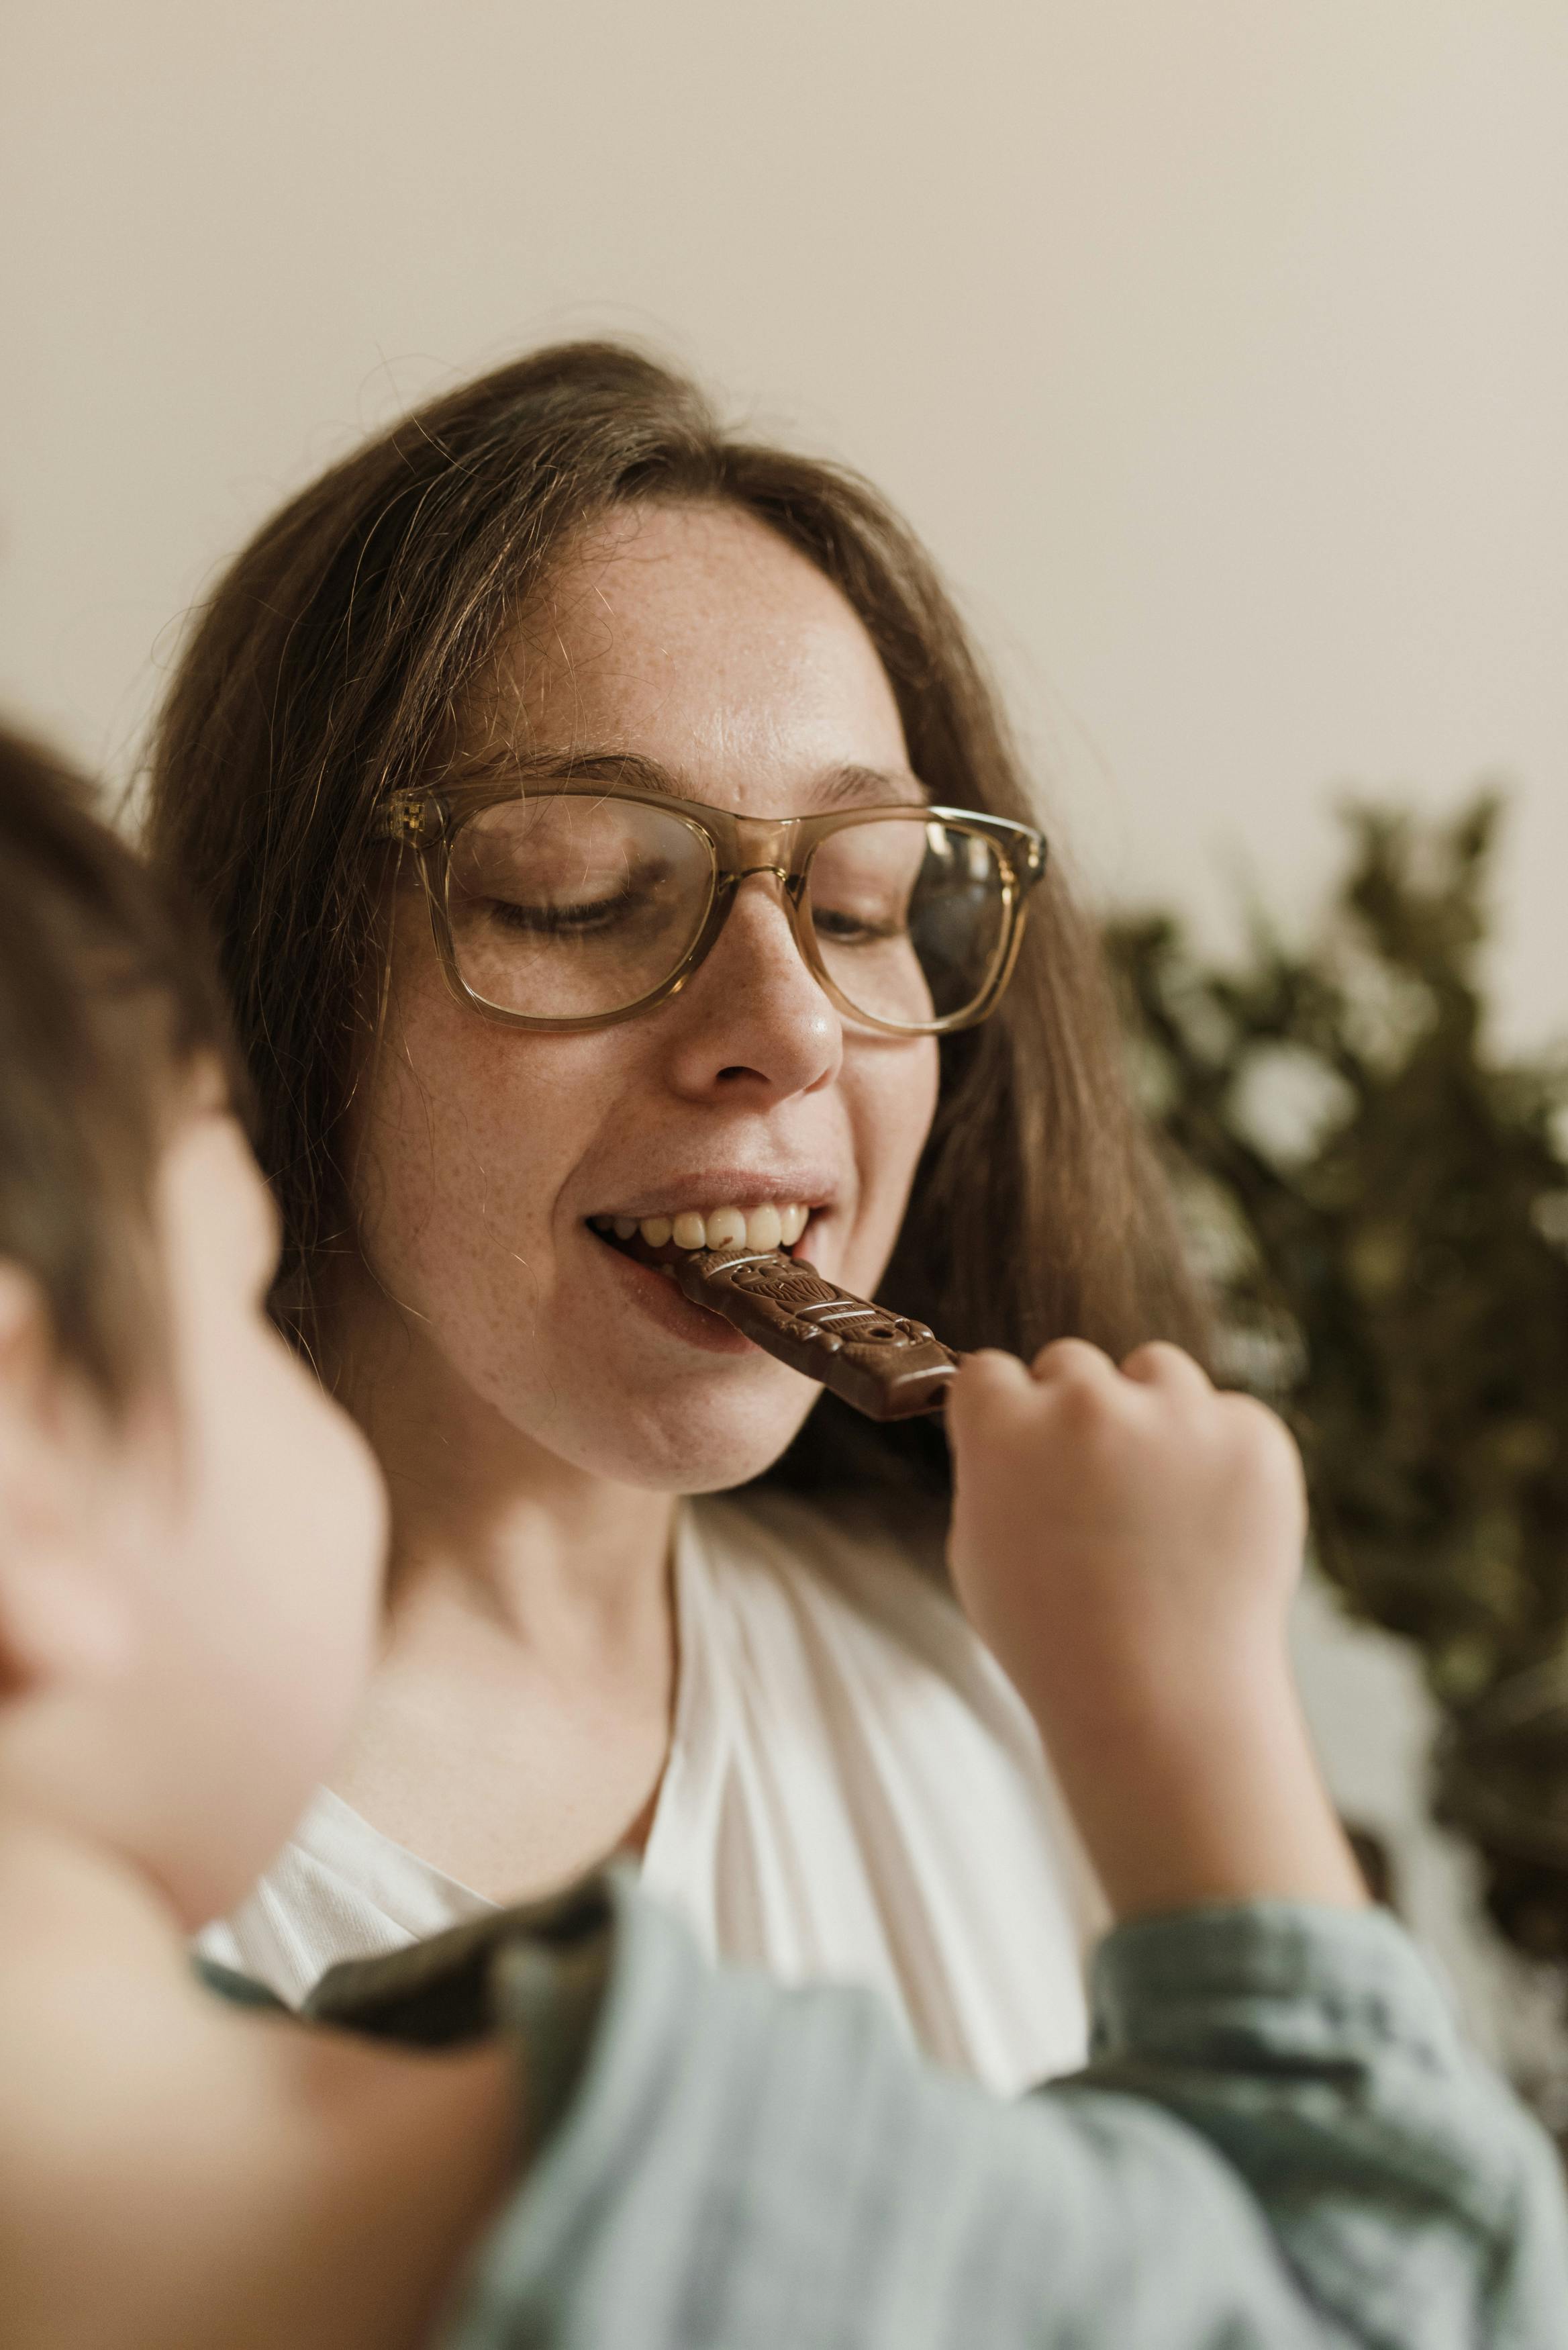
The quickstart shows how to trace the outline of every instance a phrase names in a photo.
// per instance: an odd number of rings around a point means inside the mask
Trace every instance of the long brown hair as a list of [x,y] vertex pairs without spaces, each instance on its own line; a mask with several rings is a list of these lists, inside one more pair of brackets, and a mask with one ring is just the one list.
[[[913,768],[940,802],[1028,818],[1030,798],[999,707],[928,556],[872,489],[842,468],[730,436],[691,382],[634,349],[587,341],[534,352],[427,406],[324,475],[286,506],[243,551],[202,611],[176,674],[153,745],[151,848],[200,899],[215,931],[260,1106],[261,1155],[285,1219],[286,1318],[307,1341],[323,1256],[355,1244],[343,1142],[345,1110],[363,1048],[383,867],[372,845],[386,795],[426,775],[505,630],[585,524],[632,501],[730,501],[772,527],[837,585],[867,629],[894,686]],[[964,1347],[989,1342],[1028,1355],[1052,1336],[1076,1332],[1119,1352],[1154,1335],[1200,1345],[1203,1326],[1159,1176],[1127,1098],[1114,1009],[1094,934],[1055,868],[1037,895],[1011,992],[988,1024],[943,1043],[940,1105],[884,1295]],[[886,1471],[942,1475],[941,1444],[929,1429],[871,1432],[827,1399],[774,1474],[802,1486]]]

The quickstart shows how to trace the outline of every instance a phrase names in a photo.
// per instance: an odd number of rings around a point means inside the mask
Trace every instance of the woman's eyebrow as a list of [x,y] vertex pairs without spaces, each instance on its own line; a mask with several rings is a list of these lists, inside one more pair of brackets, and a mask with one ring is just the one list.
[[[640,752],[597,747],[497,753],[465,764],[460,780],[470,782],[497,779],[504,775],[537,783],[583,781],[624,785],[674,798],[701,801],[701,793],[659,761]],[[929,795],[926,787],[908,770],[883,770],[854,762],[826,769],[812,780],[808,795],[825,809],[843,805],[923,805]]]
[[680,780],[659,762],[641,754],[610,748],[591,747],[579,749],[552,748],[531,750],[494,749],[465,761],[452,780],[464,784],[500,782],[560,783],[587,781],[612,785],[618,783],[674,797],[691,797]]
[[923,805],[929,796],[926,787],[909,770],[889,771],[852,764],[831,770],[818,780],[818,795],[827,806],[857,802],[873,805]]
[[[909,771],[888,771],[847,762],[819,773],[808,787],[808,795],[826,809],[843,805],[922,805],[929,796],[923,785]],[[671,796],[701,802],[702,792],[650,757],[639,754],[596,751],[563,759],[558,772],[605,781],[616,781]]]

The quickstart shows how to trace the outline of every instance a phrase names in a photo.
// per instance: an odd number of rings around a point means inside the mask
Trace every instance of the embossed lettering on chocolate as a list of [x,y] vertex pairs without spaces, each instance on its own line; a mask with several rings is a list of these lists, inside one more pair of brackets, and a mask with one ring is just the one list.
[[674,1267],[675,1277],[687,1297],[718,1313],[778,1359],[816,1380],[876,1420],[898,1419],[940,1410],[958,1358],[925,1325],[888,1312],[833,1284],[806,1262],[778,1251],[761,1253],[730,1249],[695,1251]]

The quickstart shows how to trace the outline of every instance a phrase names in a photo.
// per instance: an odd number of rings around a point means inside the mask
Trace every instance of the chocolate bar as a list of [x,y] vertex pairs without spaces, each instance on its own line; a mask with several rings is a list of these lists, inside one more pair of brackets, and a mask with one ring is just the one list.
[[808,1263],[779,1251],[761,1253],[732,1247],[692,1252],[674,1266],[676,1279],[688,1298],[720,1314],[774,1357],[821,1383],[874,1419],[893,1420],[940,1410],[959,1358],[923,1325],[867,1303],[827,1281]]

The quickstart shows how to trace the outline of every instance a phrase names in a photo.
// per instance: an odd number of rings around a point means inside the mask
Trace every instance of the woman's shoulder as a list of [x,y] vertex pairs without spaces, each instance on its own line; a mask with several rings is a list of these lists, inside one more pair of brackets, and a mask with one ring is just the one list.
[[[820,1877],[834,1822],[846,1824],[855,1868],[872,1885],[900,1995],[927,2049],[1006,2090],[1081,2061],[1084,2017],[1077,1950],[1101,1909],[1029,1711],[963,1617],[940,1575],[940,1525],[922,1536],[869,1513],[770,1492],[748,1492],[692,1505],[701,1639],[719,1669],[708,1678],[754,1769],[740,1774],[789,1818],[792,1844]],[[835,1970],[872,1981],[863,1966]]]
[[823,1501],[767,1487],[700,1498],[687,1505],[702,1551],[717,1577],[735,1595],[763,1595],[771,1588],[893,1630],[911,1618],[948,1627],[962,1623],[944,1582],[941,1523],[913,1518],[896,1521],[855,1499]]
[[828,1503],[767,1488],[702,1499],[690,1504],[692,1525],[711,1573],[713,1596],[722,1610],[778,1636],[789,1627],[813,1645],[827,1641],[836,1652],[875,1674],[879,1665],[906,1683],[911,1679],[937,1679],[992,1726],[1033,1750],[1033,1728],[1011,1686],[967,1624],[947,1587],[943,1560],[945,1526],[939,1514],[886,1513],[852,1499]]

